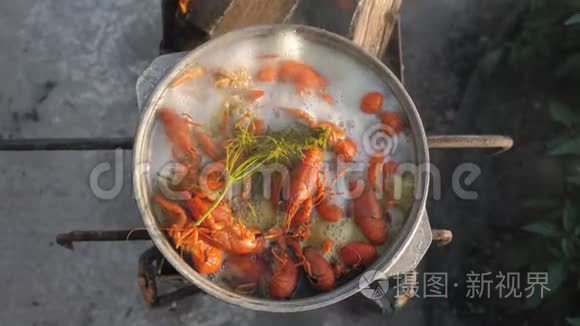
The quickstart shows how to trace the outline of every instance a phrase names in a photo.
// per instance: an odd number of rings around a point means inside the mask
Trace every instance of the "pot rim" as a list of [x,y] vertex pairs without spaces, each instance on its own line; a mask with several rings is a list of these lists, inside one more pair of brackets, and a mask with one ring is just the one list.
[[278,312],[300,312],[324,307],[341,301],[359,292],[358,278],[354,278],[340,287],[328,292],[305,298],[280,301],[244,296],[225,289],[199,274],[180,257],[159,227],[151,207],[149,178],[150,172],[150,135],[156,119],[156,108],[158,103],[170,82],[182,72],[194,58],[204,51],[210,51],[221,46],[240,39],[247,39],[279,33],[298,33],[300,37],[330,45],[352,57],[375,71],[382,80],[388,86],[406,114],[412,131],[415,154],[415,163],[422,168],[415,179],[415,200],[412,208],[398,237],[382,256],[366,270],[373,269],[382,272],[386,275],[408,248],[420,225],[421,218],[425,213],[425,207],[427,196],[430,171],[429,166],[429,157],[426,134],[417,110],[409,95],[393,73],[379,60],[369,54],[346,38],[318,28],[301,25],[263,25],[241,29],[224,34],[201,45],[180,60],[156,87],[148,100],[140,120],[136,134],[133,159],[133,178],[135,197],[143,222],[155,245],[174,268],[189,281],[213,296],[231,304],[259,311]]

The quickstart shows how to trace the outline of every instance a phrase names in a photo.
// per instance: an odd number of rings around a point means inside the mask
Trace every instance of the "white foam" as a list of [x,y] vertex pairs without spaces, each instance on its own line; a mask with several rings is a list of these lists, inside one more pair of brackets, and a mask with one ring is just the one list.
[[[328,120],[345,127],[349,136],[362,147],[363,136],[367,130],[379,123],[376,115],[364,114],[359,108],[361,98],[370,91],[380,91],[385,97],[385,110],[402,113],[399,104],[388,86],[382,82],[377,74],[350,57],[332,48],[303,39],[295,33],[290,32],[263,38],[258,41],[238,40],[219,52],[207,53],[199,58],[198,63],[211,70],[221,68],[228,70],[247,68],[253,77],[262,63],[255,59],[259,54],[278,53],[281,57],[274,60],[298,59],[312,66],[329,81],[328,93],[336,100],[336,106],[331,106],[316,95],[301,97],[296,95],[295,89],[292,85],[280,83],[263,83],[255,82],[252,88],[264,90],[265,94],[253,107],[255,116],[265,121],[267,127],[274,131],[287,128],[297,122],[281,112],[276,108],[285,107],[302,108],[321,120]],[[213,79],[207,73],[202,77],[174,89],[167,90],[160,101],[160,107],[167,106],[191,115],[196,122],[209,128],[221,112],[220,107],[231,93],[216,89],[213,84]],[[333,239],[336,244],[329,257],[336,257],[338,248],[351,241],[364,239],[354,222],[349,211],[345,209],[346,217],[337,223],[330,223],[319,220],[314,214],[315,222],[312,229],[314,236],[312,242],[327,238]],[[152,145],[155,149],[151,158],[153,172],[158,171],[162,164],[171,160],[170,146],[166,140],[161,127],[158,122],[153,134]],[[412,139],[403,133],[398,138],[397,151],[391,156],[399,162],[414,162]],[[259,203],[257,217],[248,217],[248,222],[256,226],[271,225],[272,220],[264,215],[275,214],[265,206],[268,202]],[[394,221],[390,238],[394,238],[404,218],[401,212],[391,211]],[[349,200],[337,195],[333,202],[345,207]],[[366,162],[370,156],[362,151],[357,158]],[[327,177],[331,181],[335,177],[331,172]],[[214,130],[218,136],[222,130]]]

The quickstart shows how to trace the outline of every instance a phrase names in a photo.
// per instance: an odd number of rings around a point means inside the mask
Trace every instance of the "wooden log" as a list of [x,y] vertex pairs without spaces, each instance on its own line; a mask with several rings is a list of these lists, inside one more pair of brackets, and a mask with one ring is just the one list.
[[267,24],[277,24],[286,22],[289,17],[291,17],[300,0],[234,0],[226,10],[222,18],[216,26],[207,32],[213,37],[227,32],[236,29],[254,25]]
[[354,42],[368,51],[372,55],[382,58],[393,31],[397,23],[402,0],[361,0],[358,6],[353,24],[353,33],[352,38]]
[[[193,23],[197,27],[210,36],[210,31],[214,30],[219,22],[223,19],[224,13],[235,0],[187,0],[187,11],[184,13],[177,8],[176,14],[178,18],[185,18],[185,20]],[[165,0],[169,2],[175,2],[178,0]]]
[[212,0],[196,1],[190,0],[189,11],[186,13],[187,19],[195,23],[195,25],[204,31],[211,37],[213,37],[236,29],[253,25],[268,24],[277,24],[286,22],[298,5],[301,0]]
[[189,21],[212,37],[237,29],[253,25],[268,24],[276,24],[288,22],[312,25],[332,31],[350,38],[373,55],[382,57],[397,23],[402,0],[351,0],[335,1],[323,0],[311,1],[289,0],[187,0],[187,12],[177,12]]
[[250,25],[288,23],[315,26],[341,35],[353,40],[372,54],[381,58],[403,82],[402,49],[398,17],[402,0],[238,0],[188,0],[188,10],[184,13],[178,6],[178,0],[164,0],[164,20],[167,30],[162,47],[168,52],[188,50],[196,47],[200,42],[191,39],[205,41],[194,32],[197,28],[208,38]]

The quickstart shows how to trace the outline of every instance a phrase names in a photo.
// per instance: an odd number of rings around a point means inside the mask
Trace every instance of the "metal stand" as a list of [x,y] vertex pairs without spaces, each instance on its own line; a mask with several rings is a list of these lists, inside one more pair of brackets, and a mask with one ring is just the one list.
[[43,138],[37,139],[26,139],[0,140],[0,151],[67,151],[90,150],[110,150],[119,149],[132,150],[133,146],[133,137],[127,137],[123,138],[82,138],[54,139],[47,139]]
[[75,231],[67,233],[58,234],[56,238],[56,243],[68,249],[73,250],[74,248],[74,242],[91,242],[114,241],[125,241],[146,240],[150,240],[150,236],[146,230],[121,230],[117,231]]
[[142,294],[144,301],[154,307],[163,306],[196,294],[202,292],[199,288],[193,285],[187,285],[165,294],[160,295],[158,289],[158,282],[169,277],[180,277],[174,269],[168,268],[169,264],[164,264],[164,258],[156,247],[152,247],[143,253],[139,258],[138,273],[138,284]]
[[[188,283],[175,291],[159,295],[158,286],[159,281],[182,279],[168,264],[164,264],[164,258],[154,246],[140,255],[138,271],[138,281],[144,300],[152,306],[160,306],[199,293],[200,289]],[[68,151],[91,150],[112,150],[117,149],[132,150],[134,141],[132,137],[123,138],[96,138],[38,139],[0,140],[0,151]],[[180,19],[177,13],[178,5],[177,0],[162,0],[163,16],[163,40],[160,45],[160,54],[189,50],[208,40],[207,33],[193,25],[185,19]],[[150,240],[149,234],[143,230],[122,230],[112,231],[76,231],[57,235],[56,241],[59,245],[72,250],[74,242],[113,241],[133,241]],[[429,137],[429,148],[499,148],[505,150],[509,149],[513,144],[512,138],[501,136],[458,136],[437,136]],[[396,40],[389,52],[397,52],[399,60],[399,69],[394,69],[402,80],[403,66],[401,60],[401,38],[400,31],[397,26]],[[440,245],[448,244],[453,237],[450,230],[433,230],[433,240]],[[389,313],[403,306],[406,302],[400,301],[377,302],[382,313]]]

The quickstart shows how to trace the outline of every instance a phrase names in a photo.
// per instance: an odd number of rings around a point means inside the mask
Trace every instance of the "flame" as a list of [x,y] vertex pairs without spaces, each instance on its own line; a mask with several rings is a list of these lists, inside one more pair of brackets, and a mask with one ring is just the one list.
[[189,0],[179,0],[179,6],[181,13],[186,14],[188,10]]

